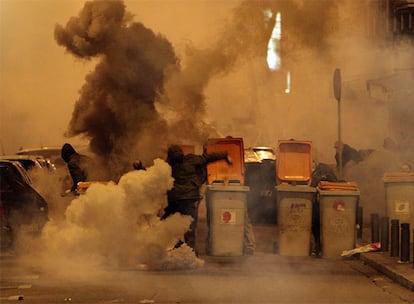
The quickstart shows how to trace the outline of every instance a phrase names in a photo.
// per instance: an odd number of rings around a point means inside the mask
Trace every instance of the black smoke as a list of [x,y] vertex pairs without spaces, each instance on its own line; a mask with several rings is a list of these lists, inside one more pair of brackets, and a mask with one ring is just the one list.
[[218,136],[217,131],[204,120],[206,105],[204,91],[213,77],[224,75],[233,70],[242,59],[258,56],[265,56],[267,49],[267,42],[273,27],[274,20],[267,20],[264,12],[271,7],[271,1],[245,1],[235,8],[227,23],[223,27],[216,40],[212,41],[208,49],[200,49],[188,44],[185,66],[181,69],[180,63],[170,42],[160,34],[156,34],[139,22],[133,22],[122,1],[113,0],[109,1],[87,1],[77,17],[72,17],[65,26],[56,25],[55,38],[58,44],[65,47],[75,57],[87,60],[97,59],[96,69],[86,76],[86,81],[80,91],[66,135],[70,137],[80,135],[90,140],[91,150],[102,158],[112,176],[118,177],[132,166],[132,160],[139,158],[148,161],[161,154],[162,149],[169,143],[203,144],[210,136]]
[[178,61],[171,43],[162,36],[155,33],[140,23],[132,23],[122,1],[96,1],[86,2],[82,10],[77,17],[72,17],[64,27],[56,24],[55,37],[58,44],[63,46],[76,57],[86,59],[99,58],[95,70],[86,76],[86,81],[80,91],[66,135],[70,137],[80,135],[90,139],[91,150],[103,159],[111,172],[125,171],[131,157],[140,157],[136,154],[143,141],[146,154],[156,151],[151,147],[158,147],[160,142],[164,141],[167,133],[166,123],[157,112],[154,105],[155,98],[162,92],[167,70],[170,67],[178,68]]
[[[217,39],[209,42],[211,47],[200,49],[191,45],[187,45],[186,56],[186,63],[181,73],[172,77],[166,85],[166,92],[160,101],[161,104],[168,104],[178,115],[174,115],[174,119],[170,123],[172,138],[186,138],[191,141],[202,142],[209,136],[217,136],[218,132],[211,126],[204,123],[204,118],[207,104],[204,92],[211,80],[216,77],[224,76],[236,70],[238,66],[244,64],[252,58],[262,57],[264,65],[267,52],[267,44],[273,28],[275,20],[267,17],[266,11],[275,12],[274,1],[263,0],[261,1],[244,1],[234,8],[232,13],[223,25]],[[227,111],[228,105],[222,104],[223,113]],[[228,100],[229,104],[236,101]],[[223,86],[224,91],[229,89]],[[227,114],[231,116],[232,112]]]

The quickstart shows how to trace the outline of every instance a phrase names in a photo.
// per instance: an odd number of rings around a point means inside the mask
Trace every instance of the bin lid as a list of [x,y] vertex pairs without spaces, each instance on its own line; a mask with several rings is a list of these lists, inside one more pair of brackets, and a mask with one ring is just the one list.
[[238,185],[231,185],[217,184],[207,185],[207,191],[214,191],[233,192],[237,191],[242,192],[246,192],[250,191],[250,188],[248,186]]
[[305,185],[292,185],[287,183],[283,183],[281,184],[280,184],[275,187],[277,192],[307,192],[314,193],[316,192],[316,188]]
[[386,172],[388,173],[384,173],[383,180],[385,183],[400,182],[414,182],[414,172]]
[[242,186],[244,183],[244,153],[243,138],[234,138],[213,138],[208,140],[205,146],[206,153],[219,152],[227,152],[231,158],[233,163],[229,166],[225,160],[209,163],[207,166],[207,170],[208,184],[212,184],[216,181],[222,181],[226,184],[237,184],[237,180]]
[[277,184],[285,182],[301,182],[309,185],[311,181],[312,165],[312,141],[284,140],[279,140],[278,143],[276,162]]
[[323,190],[319,188],[317,188],[317,190],[320,196],[360,196],[360,191],[358,190],[333,190],[335,189],[327,190]]
[[358,190],[358,186],[356,182],[334,182],[324,181],[320,181],[318,185],[318,188],[321,190],[334,190],[338,191],[342,190],[349,191],[356,191]]

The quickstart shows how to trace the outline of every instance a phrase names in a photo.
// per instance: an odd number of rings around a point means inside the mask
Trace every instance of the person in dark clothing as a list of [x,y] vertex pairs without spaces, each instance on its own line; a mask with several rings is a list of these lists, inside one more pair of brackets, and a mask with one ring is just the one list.
[[[342,166],[344,167],[348,162],[352,160],[357,163],[358,163],[363,160],[363,159],[357,150],[353,148],[347,144],[343,144],[342,147]],[[335,145],[336,150],[335,157],[337,168],[339,168],[339,149],[340,147],[338,141]]]
[[312,172],[311,179],[311,187],[317,187],[320,181],[324,181],[337,182],[338,180],[334,170],[333,166],[323,163],[319,163]]
[[[168,191],[168,204],[161,219],[164,219],[177,212],[184,215],[190,215],[193,219],[189,229],[184,236],[185,243],[195,251],[195,235],[198,217],[198,206],[201,199],[200,189],[205,180],[204,171],[205,173],[207,164],[213,162],[221,160],[226,160],[228,164],[231,164],[231,160],[227,152],[218,152],[200,155],[190,154],[185,155],[181,147],[177,145],[171,145],[168,149],[167,161],[170,165],[172,169],[172,176],[174,180],[173,188]],[[184,243],[180,240],[175,247],[179,247]]]
[[73,182],[71,189],[70,188],[71,192],[75,192],[77,187],[78,182],[88,181],[88,169],[90,161],[90,158],[75,151],[72,145],[65,143],[61,149],[61,156],[63,160],[67,163],[67,166]]
[[[371,149],[365,149],[357,150],[353,148],[347,144],[343,144],[342,147],[342,167],[344,167],[348,162],[353,161],[356,163],[358,163],[362,161],[370,155],[375,150]],[[339,149],[340,147],[339,142],[336,142],[334,146],[336,150],[335,157],[337,168],[339,168]]]
[[134,169],[137,170],[146,170],[146,169],[143,164],[141,160],[135,160],[132,164]]

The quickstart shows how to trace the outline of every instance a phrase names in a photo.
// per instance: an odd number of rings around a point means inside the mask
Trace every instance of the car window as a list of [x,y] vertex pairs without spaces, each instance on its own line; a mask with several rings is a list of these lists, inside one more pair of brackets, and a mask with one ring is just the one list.
[[0,166],[1,191],[4,192],[8,192],[12,190],[22,189],[21,188],[28,184],[24,176],[23,176],[17,173],[20,171],[16,171],[13,165],[8,166]]
[[20,160],[16,160],[21,163],[25,170],[29,170],[32,169],[36,167],[36,163],[32,160],[26,159],[22,159]]
[[31,185],[32,181],[26,170],[24,168],[19,162],[13,161],[2,161],[0,166],[3,167],[7,168],[12,176],[23,183],[25,183]]
[[0,186],[1,192],[6,192],[10,191],[13,187],[13,179],[10,172],[9,168],[1,166],[0,169]]

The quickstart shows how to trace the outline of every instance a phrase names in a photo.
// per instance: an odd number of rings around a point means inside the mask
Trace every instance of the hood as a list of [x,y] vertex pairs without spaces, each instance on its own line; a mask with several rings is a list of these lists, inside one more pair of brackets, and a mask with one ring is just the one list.
[[71,156],[76,153],[76,152],[72,145],[65,143],[62,147],[61,151],[61,155],[62,159],[66,162],[69,162]]
[[181,147],[177,145],[171,145],[168,149],[168,155],[167,162],[170,164],[178,163],[182,162],[184,155],[184,153]]

